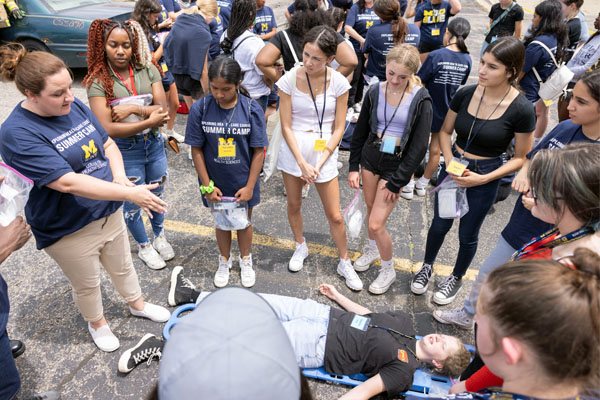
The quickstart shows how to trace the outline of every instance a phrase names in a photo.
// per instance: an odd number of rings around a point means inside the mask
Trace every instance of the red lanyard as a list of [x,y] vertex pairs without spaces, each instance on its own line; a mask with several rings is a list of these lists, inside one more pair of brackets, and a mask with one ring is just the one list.
[[134,76],[133,71],[131,64],[129,66],[130,80],[132,87],[131,89],[126,82],[122,77],[117,71],[113,69],[113,71],[117,77],[118,77],[129,92],[136,96],[137,96],[137,92],[135,84]]

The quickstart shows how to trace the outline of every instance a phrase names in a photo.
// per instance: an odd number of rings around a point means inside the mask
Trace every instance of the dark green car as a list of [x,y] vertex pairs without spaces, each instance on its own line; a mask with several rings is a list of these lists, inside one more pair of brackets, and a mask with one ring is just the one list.
[[124,21],[129,19],[134,6],[134,2],[120,1],[92,0],[16,0],[19,7],[26,13],[22,20],[10,19],[11,27],[0,29],[0,41],[19,41],[29,50],[39,50],[48,51],[63,59],[70,68],[87,67],[86,59],[88,32],[91,22],[98,18],[120,20]]

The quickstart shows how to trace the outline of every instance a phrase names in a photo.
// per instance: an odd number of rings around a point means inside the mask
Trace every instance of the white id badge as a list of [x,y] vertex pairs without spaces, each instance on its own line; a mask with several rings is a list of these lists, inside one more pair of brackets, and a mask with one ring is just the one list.
[[361,315],[355,315],[350,325],[353,328],[365,331],[367,330],[371,319],[367,317],[365,317]]

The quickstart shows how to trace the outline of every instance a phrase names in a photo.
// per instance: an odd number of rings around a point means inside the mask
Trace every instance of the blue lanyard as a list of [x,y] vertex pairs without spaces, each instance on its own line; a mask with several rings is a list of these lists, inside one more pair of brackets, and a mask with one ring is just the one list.
[[557,238],[549,242],[542,244],[538,247],[526,251],[526,249],[533,244],[542,240],[558,232],[557,228],[548,231],[539,236],[534,238],[521,247],[519,250],[512,255],[510,261],[530,256],[566,243],[574,241],[593,233],[593,229],[590,227],[584,227]]
[[402,95],[389,121],[387,121],[387,98],[388,82],[386,82],[385,92],[385,96],[384,101],[385,101],[384,110],[384,128],[382,132],[381,133],[382,138],[393,120],[395,116],[397,111],[401,104],[407,88],[408,84],[408,82],[402,93]]
[[[376,328],[384,330],[390,333],[391,334],[393,333],[398,335],[404,338],[411,339],[417,341],[416,337],[404,334],[398,331],[388,327],[378,325],[370,324],[369,323],[369,327],[374,328]],[[415,352],[414,352],[409,348],[407,344],[400,342],[399,343],[403,344],[410,353],[418,360],[419,360]],[[394,337],[393,334],[392,337]]]
[[326,103],[326,99],[327,77],[327,67],[325,67],[324,91],[323,96],[323,108],[322,113],[320,119],[316,102],[316,97],[313,93],[309,77],[305,70],[305,73],[311,96],[317,117],[317,120],[319,124],[320,132],[320,138],[322,138],[322,126],[324,118],[325,109]]

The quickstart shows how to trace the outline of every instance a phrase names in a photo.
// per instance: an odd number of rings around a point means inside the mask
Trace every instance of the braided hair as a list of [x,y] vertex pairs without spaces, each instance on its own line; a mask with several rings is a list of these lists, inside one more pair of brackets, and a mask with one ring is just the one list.
[[227,29],[225,37],[220,46],[227,55],[231,54],[233,50],[233,42],[246,31],[247,31],[254,21],[256,16],[256,0],[235,0],[232,5],[230,19],[230,23]]
[[[106,93],[107,106],[115,98],[113,88],[114,82],[110,74],[110,66],[105,51],[106,42],[111,33],[115,29],[123,29],[128,35],[132,44],[132,56],[130,62],[136,69],[141,69],[149,65],[147,62],[147,55],[142,56],[140,49],[140,35],[137,29],[132,27],[132,21],[124,22],[107,19],[96,19],[91,24],[89,29],[87,55],[88,72],[81,83],[85,88],[89,88],[94,81],[99,81],[102,85]],[[155,62],[151,61],[160,72],[161,70]],[[148,46],[147,42],[143,40],[144,43]]]

